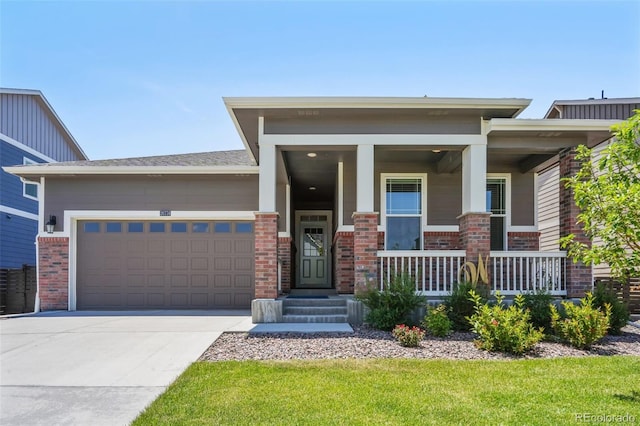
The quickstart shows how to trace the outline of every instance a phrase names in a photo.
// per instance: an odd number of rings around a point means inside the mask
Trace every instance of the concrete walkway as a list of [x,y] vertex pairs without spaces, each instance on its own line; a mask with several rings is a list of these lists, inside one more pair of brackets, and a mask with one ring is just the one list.
[[146,311],[142,312],[57,312],[0,319],[0,425],[127,425],[194,361],[225,331],[248,331],[254,327],[248,311]]

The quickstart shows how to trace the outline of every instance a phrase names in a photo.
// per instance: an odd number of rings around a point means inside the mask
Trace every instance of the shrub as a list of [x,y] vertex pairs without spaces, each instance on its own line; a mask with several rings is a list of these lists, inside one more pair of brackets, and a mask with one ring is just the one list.
[[530,312],[530,319],[533,325],[537,328],[543,328],[546,333],[552,333],[551,320],[551,311],[549,306],[553,301],[553,296],[543,290],[533,293],[524,294],[524,305]]
[[608,334],[617,335],[621,334],[621,330],[627,323],[630,319],[630,315],[626,304],[619,300],[614,292],[601,283],[598,283],[595,290],[593,304],[603,312],[605,308],[605,304],[609,304],[611,307],[611,312],[609,320],[609,327]]
[[400,324],[395,327],[392,332],[393,335],[398,341],[402,346],[409,347],[418,347],[425,334],[423,330],[415,326],[411,327],[403,324]]
[[472,291],[470,297],[474,304],[474,313],[469,319],[473,331],[479,336],[475,343],[478,348],[490,351],[496,351],[517,354],[521,354],[533,348],[543,337],[542,331],[536,328],[531,324],[529,311],[525,308],[524,296],[518,294],[514,300],[514,304],[508,307],[503,306],[504,295],[496,294],[497,302],[494,306],[483,302],[481,296]]
[[429,309],[422,323],[422,325],[430,335],[438,337],[445,337],[451,333],[452,324],[451,321],[447,315],[447,308],[442,303],[435,308]]
[[367,323],[378,329],[390,331],[397,324],[411,322],[409,316],[413,310],[420,306],[423,301],[423,297],[417,295],[415,289],[415,284],[410,276],[406,274],[400,274],[393,277],[390,283],[386,284],[384,289],[380,291],[374,286],[369,287],[355,296],[355,298],[363,303],[369,310],[365,319]]
[[559,314],[557,309],[554,305],[550,305],[552,316],[552,326],[557,335],[568,342],[573,346],[580,349],[586,349],[606,335],[609,324],[609,319],[611,311],[611,305],[605,303],[603,311],[593,306],[593,301],[594,297],[591,293],[587,293],[586,297],[580,300],[580,306],[577,306],[570,302],[561,302],[565,312],[564,318]]
[[470,331],[470,325],[467,318],[474,314],[474,302],[469,299],[469,292],[472,290],[481,297],[482,301],[485,302],[488,300],[489,291],[487,286],[481,284],[477,285],[467,282],[463,282],[454,285],[451,295],[445,297],[444,299],[447,310],[447,314],[452,323],[452,328],[457,331]]

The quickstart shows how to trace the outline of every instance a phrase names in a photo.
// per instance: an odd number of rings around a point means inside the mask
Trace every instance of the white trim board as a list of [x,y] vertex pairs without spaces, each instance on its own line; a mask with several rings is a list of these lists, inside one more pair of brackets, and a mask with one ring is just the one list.
[[2,205],[0,205],[0,212],[20,217],[31,220],[38,221],[38,215],[10,207]]
[[51,163],[56,163],[56,160],[43,154],[32,148],[0,132],[0,140],[1,140],[29,154],[33,156],[41,159],[44,161]]

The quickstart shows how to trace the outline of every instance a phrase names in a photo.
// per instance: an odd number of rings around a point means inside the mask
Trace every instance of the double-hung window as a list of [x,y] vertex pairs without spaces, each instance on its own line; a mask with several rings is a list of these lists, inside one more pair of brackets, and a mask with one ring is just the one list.
[[506,250],[507,222],[507,179],[500,177],[488,177],[486,187],[486,200],[487,212],[491,213],[490,220],[490,250],[501,251]]
[[[38,200],[38,185],[34,183],[23,182],[23,196],[34,200]],[[23,157],[23,164],[26,165],[34,164],[38,164],[37,162],[30,159],[26,157]]]
[[422,230],[424,207],[424,197],[425,179],[423,174],[419,176],[397,176],[383,178],[384,194],[385,234],[385,250],[422,250],[423,245]]

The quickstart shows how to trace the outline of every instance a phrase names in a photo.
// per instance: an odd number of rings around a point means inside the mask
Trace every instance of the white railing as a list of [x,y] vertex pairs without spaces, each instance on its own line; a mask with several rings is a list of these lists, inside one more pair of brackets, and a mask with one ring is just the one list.
[[[498,291],[505,296],[544,290],[553,295],[566,295],[566,252],[511,251],[507,252],[492,251],[487,267],[492,285],[492,292]],[[378,285],[381,290],[396,275],[403,273],[407,274],[414,280],[418,294],[430,296],[441,296],[450,294],[454,284],[458,282],[458,275],[461,267],[465,262],[465,250],[428,250],[426,251],[378,251],[379,267]]]
[[502,294],[511,295],[544,290],[553,295],[566,295],[566,252],[558,252],[516,251],[504,252],[492,251],[490,255],[490,279],[492,283],[492,292],[498,291]]
[[416,251],[394,251],[378,251],[379,265],[379,288],[383,289],[385,284],[391,281],[394,276],[404,273],[412,277],[416,284],[416,292],[425,295],[448,295],[452,290],[453,286],[458,280],[458,273],[465,260],[465,250],[438,250]]

